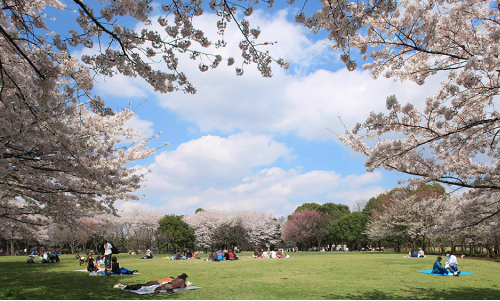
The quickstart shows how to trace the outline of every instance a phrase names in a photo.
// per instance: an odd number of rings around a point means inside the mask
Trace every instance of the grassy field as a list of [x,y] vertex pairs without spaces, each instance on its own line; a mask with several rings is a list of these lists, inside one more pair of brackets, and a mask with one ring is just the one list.
[[[139,255],[118,254],[118,260],[125,268],[139,270],[140,275],[124,275],[105,277],[91,277],[86,273],[74,271],[81,268],[73,255],[62,255],[60,264],[26,264],[26,256],[0,256],[0,299],[190,299],[194,300],[245,299],[458,299],[500,299],[500,278],[499,273],[500,263],[482,260],[459,259],[459,269],[475,273],[458,277],[443,277],[418,273],[414,271],[431,269],[436,256],[429,256],[425,258],[403,258],[403,254],[394,253],[336,252],[303,252],[291,254],[292,258],[276,259],[249,259],[250,253],[240,253],[240,261],[222,262],[207,262],[203,260],[168,261],[162,259],[162,255],[156,255],[153,259],[147,260],[139,259]],[[172,276],[176,277],[182,273],[186,273],[193,285],[202,287],[202,289],[178,292],[174,294],[140,295],[112,288],[116,283],[135,284]]]

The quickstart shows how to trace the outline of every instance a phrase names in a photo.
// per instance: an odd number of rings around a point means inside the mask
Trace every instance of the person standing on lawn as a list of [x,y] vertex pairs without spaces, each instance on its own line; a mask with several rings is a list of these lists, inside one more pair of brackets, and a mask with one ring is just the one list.
[[112,249],[112,245],[105,240],[104,241],[104,259],[105,269],[111,269],[111,265]]

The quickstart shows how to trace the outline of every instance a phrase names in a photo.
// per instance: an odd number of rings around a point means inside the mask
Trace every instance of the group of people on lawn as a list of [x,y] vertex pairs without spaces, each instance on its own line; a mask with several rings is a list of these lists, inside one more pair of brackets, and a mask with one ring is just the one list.
[[200,259],[199,256],[199,252],[197,251],[194,252],[194,256],[190,249],[184,248],[182,252],[182,254],[180,248],[177,252],[174,258],[172,259],[176,260],[195,259]]
[[233,248],[232,248],[228,250],[220,250],[216,251],[212,250],[209,254],[207,261],[222,261],[239,260],[239,258]]
[[423,252],[422,247],[421,249],[420,247],[418,252],[414,251],[412,252],[411,250],[408,255],[409,256],[405,256],[403,257],[408,258],[412,257],[414,258],[421,257],[421,258],[425,257],[424,250]]
[[255,249],[254,252],[253,258],[283,258],[284,256],[283,252],[281,250],[275,251],[274,249],[269,251],[264,251],[264,249]]
[[442,257],[438,255],[436,262],[434,263],[432,273],[435,274],[448,274],[448,272],[452,273],[453,275],[458,277],[461,273],[458,269],[457,263],[457,259],[455,255],[454,256],[452,252],[448,251],[446,255],[446,263],[444,268],[441,264]]
[[[90,251],[87,255],[87,271],[91,272],[95,272],[99,271],[99,261],[103,260],[105,271],[105,273],[124,274],[132,274],[138,271],[137,270],[131,271],[127,269],[120,266],[115,256],[112,256],[113,252],[113,246],[109,242],[105,240],[103,245],[99,245],[98,248],[96,258],[94,258],[94,251]],[[81,256],[77,253],[78,257]]]

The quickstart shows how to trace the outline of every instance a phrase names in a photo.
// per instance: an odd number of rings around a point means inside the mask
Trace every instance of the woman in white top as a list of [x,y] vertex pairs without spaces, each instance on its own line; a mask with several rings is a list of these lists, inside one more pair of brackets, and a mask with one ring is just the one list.
[[450,251],[448,251],[446,255],[446,266],[448,266],[449,267],[451,272],[455,275],[460,274],[459,270],[458,272],[457,260],[456,256]]

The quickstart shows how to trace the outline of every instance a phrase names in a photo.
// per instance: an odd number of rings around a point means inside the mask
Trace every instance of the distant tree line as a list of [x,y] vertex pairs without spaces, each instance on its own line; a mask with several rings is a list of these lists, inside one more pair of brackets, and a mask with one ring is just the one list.
[[199,208],[191,215],[165,215],[155,212],[144,212],[139,210],[123,213],[119,216],[95,213],[58,223],[46,220],[38,225],[23,223],[1,224],[0,245],[6,254],[14,255],[22,250],[41,250],[59,248],[69,253],[94,251],[105,238],[123,252],[151,249],[157,252],[170,253],[182,248],[201,249],[222,249],[237,245],[240,249],[267,248],[286,248],[297,247],[301,250],[315,250],[336,246],[346,246],[350,250],[360,250],[368,248],[393,248],[398,252],[414,251],[421,247],[425,252],[442,253],[450,247],[456,252],[468,254],[486,253],[488,257],[496,257],[499,251],[500,233],[496,217],[489,217],[490,222],[463,226],[469,216],[477,217],[480,213],[459,198],[449,196],[440,184],[421,184],[418,189],[396,188],[365,201],[355,202],[350,209],[347,205],[328,203],[303,203],[290,216],[277,218],[268,213],[252,211],[230,212]]

